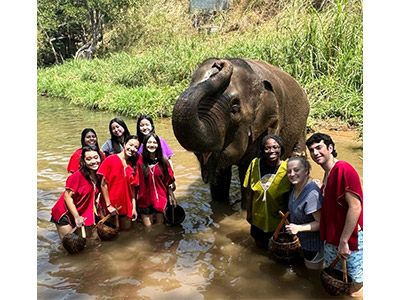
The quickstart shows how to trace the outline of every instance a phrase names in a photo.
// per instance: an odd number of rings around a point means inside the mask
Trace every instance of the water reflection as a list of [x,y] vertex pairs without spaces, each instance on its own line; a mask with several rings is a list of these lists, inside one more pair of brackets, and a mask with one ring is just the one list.
[[[170,119],[160,119],[155,122],[157,133],[167,141],[175,153],[173,158],[177,187],[176,194],[178,201],[186,211],[186,220],[179,226],[155,226],[151,233],[145,233],[141,222],[136,222],[130,231],[120,233],[114,240],[101,242],[89,240],[87,246],[81,253],[69,256],[61,246],[54,225],[49,222],[51,209],[62,192],[67,177],[66,168],[70,156],[80,145],[80,134],[83,128],[91,127],[96,130],[100,145],[109,138],[108,123],[115,115],[107,113],[89,111],[66,104],[61,100],[38,97],[37,206],[37,290],[39,299],[226,299],[323,299],[330,298],[323,289],[319,280],[319,273],[305,269],[300,261],[292,265],[278,264],[271,255],[256,248],[249,234],[249,226],[245,219],[245,212],[234,212],[227,203],[210,202],[209,188],[202,183],[199,167],[194,155],[185,151],[173,137]],[[337,145],[339,156],[351,162],[362,176],[362,151],[352,149],[358,146],[354,141],[354,133],[337,133],[333,137]],[[239,199],[240,191],[236,169],[231,189],[234,200]],[[136,120],[124,118],[132,134],[136,131]],[[322,173],[318,166],[313,166],[312,176],[322,178]]]

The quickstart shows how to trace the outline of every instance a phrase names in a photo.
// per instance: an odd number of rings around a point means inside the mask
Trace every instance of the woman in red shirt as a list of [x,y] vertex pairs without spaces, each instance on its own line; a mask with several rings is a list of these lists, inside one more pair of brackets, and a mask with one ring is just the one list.
[[[96,132],[91,128],[86,128],[82,131],[81,136],[81,145],[82,147],[87,146],[95,146],[98,148],[100,148],[98,144]],[[69,173],[73,173],[79,169],[79,160],[82,152],[82,148],[78,148],[71,157],[68,164],[67,168],[67,172]],[[102,153],[103,160],[105,157],[104,152],[100,152]]]
[[[102,164],[97,173],[102,176],[101,183],[101,191],[105,201],[105,209],[106,213],[119,214],[120,224],[120,230],[129,230],[133,221],[137,219],[135,189],[139,182],[137,169],[137,165],[141,158],[137,153],[140,145],[137,135],[130,135],[125,140],[123,151],[117,154],[113,154],[107,157]],[[121,207],[118,213],[116,207]]]
[[164,211],[169,197],[171,200],[171,204],[176,206],[175,197],[174,199],[172,190],[170,186],[175,180],[171,167],[167,160],[163,155],[159,137],[154,133],[149,133],[144,139],[143,146],[142,161],[139,168],[139,181],[138,196],[137,196],[139,212],[144,225],[148,227],[152,226],[154,213],[155,215],[155,223],[158,224],[163,223],[164,219]]
[[82,153],[80,159],[80,169],[69,176],[66,183],[65,190],[52,209],[51,216],[51,220],[56,226],[60,239],[66,234],[70,232],[74,226],[80,227],[84,226],[90,226],[95,224],[95,219],[98,215],[98,204],[96,200],[99,193],[98,180],[96,172],[100,165],[102,160],[102,156],[98,147],[94,146],[86,146],[82,148]]

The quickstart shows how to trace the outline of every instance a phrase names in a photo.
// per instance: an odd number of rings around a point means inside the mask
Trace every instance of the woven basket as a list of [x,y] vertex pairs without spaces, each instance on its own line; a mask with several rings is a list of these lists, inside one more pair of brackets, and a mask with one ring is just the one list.
[[350,276],[347,275],[346,260],[342,259],[343,272],[334,268],[334,267],[340,259],[338,256],[329,266],[322,271],[320,276],[322,284],[325,289],[330,295],[335,296],[349,294],[359,290],[362,287],[363,283],[355,283]]
[[101,240],[108,240],[114,237],[118,234],[119,230],[119,220],[118,215],[115,215],[115,227],[111,224],[106,222],[111,216],[111,214],[110,214],[100,220],[96,226],[98,235],[99,236]]
[[280,260],[289,260],[295,257],[298,253],[298,249],[300,246],[300,242],[297,236],[284,232],[279,232],[285,223],[288,224],[287,218],[289,215],[289,211],[284,214],[280,211],[279,212],[282,218],[275,231],[273,235],[270,239],[270,248],[274,256]]
[[62,243],[64,247],[70,254],[74,254],[77,253],[85,248],[86,244],[86,239],[85,230],[83,226],[82,227],[82,237],[74,233],[74,232],[77,228],[76,226],[71,232],[66,234],[62,239]]
[[275,239],[273,235],[270,240],[270,246],[271,250],[275,256],[279,259],[291,259],[296,256],[300,243],[298,238],[296,235],[292,235],[288,233],[282,232],[280,233],[279,233],[276,239]]

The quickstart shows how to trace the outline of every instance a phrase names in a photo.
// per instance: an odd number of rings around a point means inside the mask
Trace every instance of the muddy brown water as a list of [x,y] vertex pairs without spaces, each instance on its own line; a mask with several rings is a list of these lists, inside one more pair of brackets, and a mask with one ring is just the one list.
[[[61,194],[68,175],[66,169],[69,158],[80,145],[80,134],[83,128],[92,127],[97,131],[100,146],[109,137],[108,121],[117,115],[74,107],[62,100],[38,97],[37,107],[37,299],[325,299],[345,299],[349,297],[332,297],[327,294],[320,283],[320,272],[306,269],[300,259],[290,264],[278,263],[270,253],[257,249],[249,233],[249,225],[246,221],[244,212],[233,211],[228,203],[211,202],[208,186],[202,182],[199,167],[194,155],[184,150],[174,138],[170,119],[157,119],[155,123],[157,133],[166,140],[175,153],[173,157],[177,188],[176,193],[177,199],[186,212],[186,218],[182,224],[174,227],[161,225],[146,233],[140,222],[136,222],[130,231],[120,233],[115,240],[101,242],[89,241],[85,249],[78,254],[70,255],[61,246],[54,224],[49,222],[51,209]],[[329,131],[337,145],[338,158],[346,160],[353,164],[362,178],[363,170],[361,145],[356,139],[356,133],[352,131]],[[232,200],[238,199],[240,194],[238,178],[235,172],[231,188]],[[136,132],[136,119],[124,118],[132,134]],[[313,164],[312,177],[322,179],[322,172],[319,167]]]

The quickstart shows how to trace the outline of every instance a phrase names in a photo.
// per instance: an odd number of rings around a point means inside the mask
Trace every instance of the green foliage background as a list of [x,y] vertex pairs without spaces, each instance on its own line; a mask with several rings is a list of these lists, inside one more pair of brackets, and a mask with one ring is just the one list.
[[239,57],[264,60],[281,68],[293,76],[305,89],[311,104],[309,127],[317,120],[334,118],[362,130],[363,112],[363,38],[362,1],[339,0],[330,2],[320,11],[315,10],[310,1],[291,0],[281,1],[242,0],[233,1],[229,11],[217,14],[210,25],[219,29],[215,32],[200,31],[192,26],[194,14],[188,12],[189,1],[177,0],[166,1],[158,0],[136,1],[105,31],[103,43],[97,54],[97,58],[90,60],[69,60],[59,65],[38,68],[37,87],[39,94],[64,98],[85,107],[112,111],[119,114],[134,117],[143,112],[155,116],[170,116],[175,102],[180,93],[188,86],[191,74],[200,62],[209,57]]

